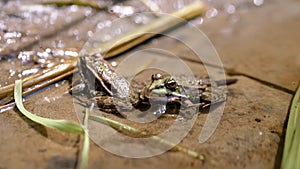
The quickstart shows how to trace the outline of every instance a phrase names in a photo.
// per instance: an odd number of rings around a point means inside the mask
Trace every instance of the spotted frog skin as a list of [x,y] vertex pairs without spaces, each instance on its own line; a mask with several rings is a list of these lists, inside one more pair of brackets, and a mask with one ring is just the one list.
[[150,107],[154,103],[167,105],[163,113],[177,113],[180,107],[184,109],[189,107],[198,106],[204,108],[213,104],[225,101],[226,97],[225,91],[219,86],[235,82],[237,80],[221,81],[213,81],[207,77],[203,77],[197,80],[187,80],[182,77],[175,77],[168,75],[162,75],[158,73],[152,75],[149,84],[143,85],[134,82],[131,87],[129,83],[125,78],[118,74],[110,64],[101,57],[97,56],[86,56],[80,58],[78,63],[81,77],[82,77],[82,82],[79,86],[80,91],[86,91],[90,99],[97,104],[100,110],[111,113],[118,113],[118,111],[130,111],[134,109],[144,110]]

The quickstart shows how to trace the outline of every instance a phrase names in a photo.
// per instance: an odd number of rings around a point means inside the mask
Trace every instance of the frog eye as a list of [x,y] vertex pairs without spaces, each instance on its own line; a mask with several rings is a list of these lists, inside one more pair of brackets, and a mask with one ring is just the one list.
[[174,78],[168,78],[167,80],[166,78],[165,85],[166,87],[171,90],[175,90],[177,87],[177,83]]
[[162,77],[163,76],[159,73],[155,73],[157,74],[153,74],[151,78],[152,80],[152,81],[161,79]]

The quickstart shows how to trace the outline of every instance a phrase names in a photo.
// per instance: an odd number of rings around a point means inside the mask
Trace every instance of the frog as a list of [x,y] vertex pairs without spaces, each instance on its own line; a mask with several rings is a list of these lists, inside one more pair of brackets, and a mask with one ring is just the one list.
[[96,103],[98,108],[102,111],[109,113],[119,113],[125,111],[129,112],[135,109],[138,109],[144,111],[148,109],[154,104],[162,105],[156,110],[150,110],[155,114],[178,114],[179,110],[184,110],[193,107],[198,107],[200,110],[214,104],[226,101],[226,92],[219,86],[235,83],[235,79],[228,80],[214,81],[207,76],[203,76],[197,80],[186,80],[185,78],[178,76],[174,76],[167,74],[153,73],[148,84],[142,86],[136,83],[132,85],[111,66],[109,62],[105,60],[100,56],[89,55],[89,56],[80,57],[78,62],[79,70],[81,78],[81,82],[75,87],[77,92],[80,91],[85,91],[92,103]]

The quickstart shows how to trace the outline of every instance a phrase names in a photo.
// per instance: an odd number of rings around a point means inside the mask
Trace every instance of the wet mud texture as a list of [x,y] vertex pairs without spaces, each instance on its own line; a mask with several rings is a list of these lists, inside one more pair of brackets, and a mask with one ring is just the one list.
[[[237,11],[234,15],[222,15],[209,19],[205,19],[203,24],[197,19],[193,21],[199,29],[205,33],[215,47],[222,62],[228,78],[237,78],[238,83],[228,86],[228,96],[224,111],[215,131],[208,140],[203,143],[199,143],[199,136],[210,113],[201,113],[197,117],[193,127],[179,145],[205,155],[205,160],[201,161],[178,151],[172,150],[156,156],[147,158],[127,158],[114,155],[100,147],[92,141],[90,147],[89,168],[143,168],[147,169],[158,168],[251,168],[271,169],[279,167],[281,155],[285,123],[291,99],[299,81],[300,64],[299,33],[300,25],[298,21],[300,17],[299,2],[295,0],[279,1],[281,0],[265,1],[262,6],[245,8]],[[20,113],[16,108],[0,114],[0,169],[29,168],[36,168],[51,169],[58,168],[67,169],[76,168],[81,150],[82,140],[79,136],[49,129],[30,121]],[[106,11],[98,11],[81,7],[72,10],[68,7],[50,7],[50,11],[59,15],[51,24],[32,22],[25,18],[20,18],[18,14],[23,15],[21,10],[13,13],[13,9],[6,9],[1,13],[0,26],[1,55],[14,54],[22,50],[38,50],[49,47],[76,48],[80,49],[92,34],[87,32],[93,32],[107,21],[120,17]],[[78,121],[74,108],[73,99],[67,92],[70,84],[66,81],[57,87],[53,86],[27,98],[24,104],[27,109],[33,113],[44,117],[69,119],[74,121]],[[159,48],[167,51],[180,58],[197,75],[205,74],[208,67],[216,72],[224,70],[220,66],[212,63],[204,64],[200,61],[193,51],[178,41],[164,36],[160,36],[111,60],[119,62],[128,56],[142,49]],[[163,117],[150,124],[138,124],[112,114],[104,114],[109,118],[136,127],[153,134],[159,133],[175,122],[173,117]],[[172,31],[184,39],[189,39],[196,47],[202,41],[186,30],[186,26],[182,26]],[[8,79],[11,67],[1,60],[1,86],[18,78],[17,73]],[[7,40],[3,36],[7,32],[17,31],[22,33],[22,39],[15,35],[16,42],[12,44],[6,44]],[[142,11],[148,10],[143,4],[132,1],[126,1],[122,4],[137,7]],[[153,55],[170,61],[174,58],[163,53],[149,51]],[[111,143],[122,144],[117,140],[110,140]],[[44,17],[45,21],[48,15],[46,10]],[[63,19],[63,15],[67,17],[67,21]]]

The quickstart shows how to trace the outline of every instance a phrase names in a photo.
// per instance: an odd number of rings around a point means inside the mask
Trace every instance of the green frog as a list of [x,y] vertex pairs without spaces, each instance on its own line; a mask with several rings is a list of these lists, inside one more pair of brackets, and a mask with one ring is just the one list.
[[213,81],[207,77],[203,77],[197,80],[187,80],[183,77],[174,77],[170,75],[163,75],[159,73],[156,73],[151,76],[150,82],[146,85],[142,85],[134,82],[131,86],[127,80],[115,71],[113,67],[105,60],[100,56],[85,56],[80,58],[78,63],[81,77],[82,77],[82,83],[76,87],[75,91],[85,91],[90,99],[97,104],[100,110],[111,113],[120,113],[120,111],[131,111],[134,109],[138,109],[143,111],[149,109],[153,104],[162,105],[152,112],[152,113],[161,115],[165,113],[172,114],[177,114],[180,108],[182,110],[196,106],[200,108],[204,108],[216,103],[225,101],[226,97],[225,91],[218,86],[234,83],[235,79],[224,81]]

